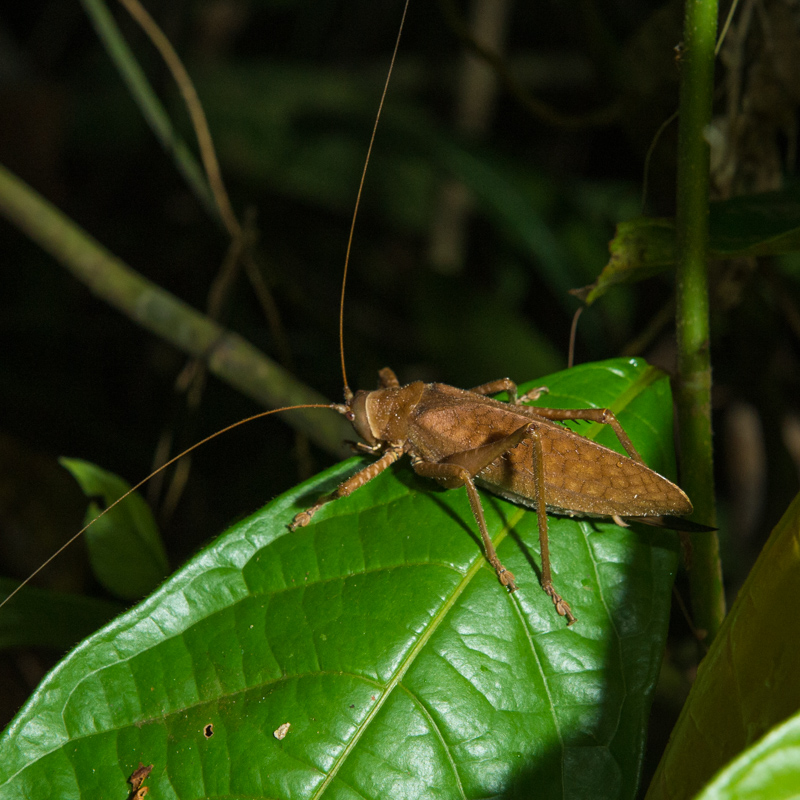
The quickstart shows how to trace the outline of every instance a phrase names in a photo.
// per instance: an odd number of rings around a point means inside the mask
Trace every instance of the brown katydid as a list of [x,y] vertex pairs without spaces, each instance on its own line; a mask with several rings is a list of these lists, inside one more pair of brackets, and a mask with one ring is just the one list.
[[[607,409],[554,409],[521,405],[525,399],[535,399],[546,390],[545,386],[518,398],[516,385],[508,379],[494,381],[467,391],[443,384],[415,382],[401,387],[394,373],[388,367],[380,371],[380,389],[354,392],[345,386],[345,403],[331,406],[348,419],[365,443],[358,446],[379,458],[340,484],[338,488],[295,517],[291,529],[305,526],[325,503],[352,493],[386,469],[403,455],[409,455],[415,473],[436,480],[447,489],[465,486],[488,562],[493,566],[502,585],[516,592],[515,576],[500,562],[486,526],[482,504],[475,484],[516,503],[536,510],[542,562],[541,586],[570,626],[576,619],[569,605],[558,593],[552,583],[549,553],[547,511],[574,516],[607,517],[624,526],[628,520],[669,527],[686,527],[687,523],[669,518],[691,514],[693,505],[679,487],[647,467],[613,413]],[[583,420],[610,425],[626,452],[628,458],[556,424],[568,420]],[[487,396],[506,391],[511,402],[503,403]]]
[[[346,403],[317,407],[334,409],[348,418],[363,441],[360,447],[378,459],[341,484],[338,489],[296,516],[290,527],[295,528],[309,524],[315,512],[328,501],[352,493],[406,454],[417,474],[434,479],[446,488],[465,487],[487,557],[503,585],[515,592],[515,578],[500,562],[486,527],[481,500],[475,485],[537,511],[542,560],[541,585],[570,625],[576,620],[570,607],[557,592],[552,583],[548,543],[547,510],[573,515],[610,517],[622,525],[625,518],[657,523],[663,517],[691,514],[691,502],[676,485],[647,468],[613,414],[606,409],[581,409],[565,410],[527,407],[521,402],[535,393],[518,398],[515,384],[504,378],[467,391],[441,384],[414,383],[402,387],[390,369],[380,371],[380,389],[353,393],[347,385],[342,342],[344,289],[356,215],[354,211],[345,263],[340,312],[340,346]],[[557,424],[566,420],[589,420],[610,425],[628,454],[628,458],[576,434]],[[505,390],[510,396],[510,404],[495,400],[488,396]],[[249,419],[277,413],[269,410]]]

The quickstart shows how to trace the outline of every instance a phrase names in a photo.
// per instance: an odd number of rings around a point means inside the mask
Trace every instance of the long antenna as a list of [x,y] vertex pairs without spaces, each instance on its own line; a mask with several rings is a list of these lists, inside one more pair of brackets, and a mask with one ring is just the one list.
[[406,0],[404,6],[402,15],[389,68],[381,97],[372,132],[358,190],[350,228],[346,252],[340,301],[339,326],[339,333],[340,355],[345,399],[347,403],[351,401],[353,394],[349,386],[346,373],[343,337],[343,329],[345,290],[355,225],[368,166],[380,118],[399,47],[399,45],[410,0]]
[[97,521],[153,477],[186,455],[215,438],[241,425],[279,412],[305,408],[319,408],[339,410],[343,408],[335,404],[305,404],[280,408],[261,412],[236,422],[206,437],[172,458],[131,488],[124,494],[106,508],[85,526],[68,540],[54,553],[10,593],[0,604],[0,609],[6,604],[26,585]]
[[[86,531],[93,524],[153,477],[183,457],[216,437],[244,424],[279,412],[307,408],[328,408],[344,413],[348,407],[335,404],[303,404],[264,411],[234,423],[206,437],[172,458],[134,486],[106,508],[88,524],[75,534],[11,592],[0,604],[0,609],[6,604],[28,583]],[[348,404],[353,396],[348,384],[345,366],[343,338],[344,299],[347,275],[354,234],[354,230],[367,170],[380,118],[394,66],[410,0],[405,0],[400,24],[386,80],[384,86],[371,136],[359,186],[348,239],[342,283],[339,320],[339,338],[341,362],[345,397]]]

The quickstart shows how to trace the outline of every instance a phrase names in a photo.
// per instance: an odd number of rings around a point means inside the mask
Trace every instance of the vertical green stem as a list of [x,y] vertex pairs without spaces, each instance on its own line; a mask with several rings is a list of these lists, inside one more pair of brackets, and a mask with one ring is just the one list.
[[[679,360],[678,406],[681,452],[681,481],[695,505],[697,520],[713,525],[715,520],[711,418],[711,372],[709,342],[708,274],[707,268],[709,172],[709,149],[703,133],[711,120],[715,40],[717,21],[717,0],[687,0],[682,54],[677,186],[677,227],[678,249],[677,287],[677,329]],[[716,634],[725,612],[718,539],[715,533],[692,535],[692,562],[690,568],[691,597],[695,624],[707,633],[709,641]]]

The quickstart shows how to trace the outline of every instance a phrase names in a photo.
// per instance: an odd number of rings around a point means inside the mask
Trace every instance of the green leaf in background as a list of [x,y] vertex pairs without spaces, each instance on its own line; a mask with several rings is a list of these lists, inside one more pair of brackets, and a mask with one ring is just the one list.
[[[293,65],[262,63],[232,68],[220,64],[196,75],[197,85],[217,141],[220,156],[228,172],[249,181],[262,180],[292,198],[302,198],[335,210],[351,209],[353,185],[357,185],[363,161],[363,132],[371,123],[382,81],[377,74],[303,68]],[[427,232],[434,213],[438,174],[451,175],[469,188],[483,212],[526,259],[530,259],[557,299],[571,315],[573,308],[566,291],[577,282],[575,261],[565,244],[569,238],[560,230],[565,214],[554,212],[554,196],[564,195],[572,205],[576,186],[567,191],[536,169],[527,170],[493,152],[476,149],[444,130],[439,122],[409,102],[398,102],[397,95],[408,94],[414,70],[408,70],[408,78],[399,64],[392,87],[394,102],[386,109],[381,126],[381,147],[375,151],[370,167],[369,212],[382,214],[401,230]],[[580,217],[586,230],[585,214]]]
[[675,258],[675,229],[674,220],[642,218],[619,223],[614,237],[609,244],[610,258],[597,280],[587,286],[569,291],[589,306],[614,285],[638,282],[658,274],[673,266]]
[[[133,494],[94,523],[84,534],[93,571],[99,582],[115,596],[130,600],[140,599],[153,590],[168,574],[168,561],[158,528],[147,504],[137,493]],[[84,522],[88,525],[102,510],[95,501],[96,497],[102,499],[104,509],[108,507],[130,489],[129,483],[91,463],[77,459],[61,458],[60,462],[75,478],[90,501]]]
[[747,750],[721,771],[696,800],[762,800],[766,798],[773,800],[788,800],[800,796],[800,713],[775,728],[756,744]]
[[[516,574],[519,591],[510,596],[483,557],[465,491],[443,491],[399,464],[352,494],[324,507],[309,526],[290,533],[286,527],[295,514],[362,464],[353,459],[296,488],[238,524],[190,562],[152,596],[83,643],[49,675],[0,740],[0,798],[45,797],[95,798],[125,796],[127,779],[140,763],[155,765],[147,783],[154,797],[342,798],[627,797],[635,797],[651,697],[662,656],[677,549],[673,533],[549,517],[555,585],[570,603],[579,621],[569,629],[540,588],[536,514],[482,492],[488,527],[504,563]],[[667,377],[635,358],[586,365],[548,377],[547,406],[603,405],[614,409],[643,457],[659,472],[672,472],[672,406]],[[602,426],[582,425],[583,433],[596,434]]]
[[[709,257],[715,259],[738,257],[777,255],[800,249],[800,189],[791,187],[780,191],[738,197],[710,204]],[[673,220],[641,218],[618,224],[615,236],[609,244],[611,258],[594,283],[571,292],[589,306],[613,286],[622,283],[634,283],[670,269],[674,265],[676,248],[674,224]]]
[[709,205],[710,239],[711,257],[763,256],[780,254],[800,249],[800,190],[796,185],[782,190],[752,195],[743,195]]
[[648,792],[647,800],[691,797],[720,769],[740,752],[754,743],[772,727],[800,710],[800,618],[795,611],[800,605],[800,494],[776,526],[749,575],[710,650],[700,665],[697,677]]
[[[23,647],[45,647],[64,651],[70,648],[124,610],[120,605],[96,598],[58,592],[26,586],[0,610],[0,649]],[[0,577],[0,597],[5,598],[18,586],[18,582]]]

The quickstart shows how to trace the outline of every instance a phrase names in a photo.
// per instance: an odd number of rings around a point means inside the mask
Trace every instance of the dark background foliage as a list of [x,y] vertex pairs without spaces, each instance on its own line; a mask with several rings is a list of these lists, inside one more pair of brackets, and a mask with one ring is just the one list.
[[[503,85],[486,107],[484,129],[470,131],[458,118],[457,82],[464,79],[463,49],[445,3],[412,3],[356,233],[345,315],[345,345],[351,386],[372,388],[378,368],[391,364],[403,381],[424,377],[467,387],[503,375],[527,381],[565,365],[570,318],[578,304],[565,290],[589,283],[604,265],[615,222],[639,214],[645,154],[657,130],[676,108],[680,3],[517,3],[510,6],[502,63],[522,89],[560,114],[534,113]],[[347,234],[360,170],[401,10],[398,3],[218,0],[162,3],[150,9],[185,60],[206,109],[235,210],[255,209],[261,262],[280,314],[294,374],[335,401],[342,394],[337,342],[337,300]],[[211,379],[197,408],[188,411],[186,396],[174,388],[185,358],[98,301],[17,230],[2,221],[3,280],[0,295],[4,357],[0,363],[0,551],[5,573],[22,577],[80,525],[80,492],[55,461],[61,454],[84,457],[134,481],[149,471],[159,437],[169,431],[177,449],[258,408]],[[227,238],[190,191],[144,122],[81,8],[70,0],[11,5],[0,13],[1,161],[137,270],[197,308],[203,308],[226,251]],[[742,505],[722,504],[723,552],[729,588],[736,589],[764,538],[797,489],[797,267],[785,259],[768,264],[743,262],[716,266],[712,302],[719,488]],[[713,176],[717,197],[775,188],[794,171],[795,73],[800,63],[796,22],[788,5],[756,3],[771,26],[742,23],[719,65],[718,135],[725,145]],[[180,504],[161,520],[174,566],[225,526],[332,460],[329,455],[309,449],[279,422],[268,420],[224,437],[197,454]],[[669,279],[616,289],[583,316],[576,353],[582,361],[635,352],[670,370],[674,351],[669,327],[650,329],[671,300]],[[146,38],[120,8],[112,8],[136,54],[188,141],[192,132],[170,75]],[[243,277],[226,301],[222,322],[277,358],[284,357]],[[662,693],[656,698],[655,738],[668,732],[694,659],[678,621]],[[674,214],[674,125],[660,139],[650,165],[646,212],[654,216]],[[442,188],[457,177],[475,189],[454,249],[432,256],[436,224],[443,225]],[[8,718],[48,664],[46,654],[25,652],[5,662],[3,717]],[[50,585],[78,590],[90,582],[78,548],[49,574]]]

